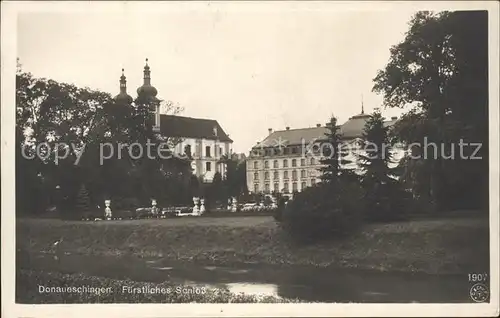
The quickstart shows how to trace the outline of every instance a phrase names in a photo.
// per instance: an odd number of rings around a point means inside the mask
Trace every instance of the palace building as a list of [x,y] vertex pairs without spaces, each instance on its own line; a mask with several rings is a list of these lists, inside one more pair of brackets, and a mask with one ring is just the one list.
[[[175,138],[177,142],[174,147],[174,153],[181,155],[186,155],[190,154],[193,159],[192,164],[193,174],[200,178],[205,182],[211,182],[216,172],[220,172],[224,179],[226,172],[225,164],[220,160],[225,156],[232,156],[232,141],[217,121],[212,119],[205,119],[163,114],[160,113],[160,106],[161,100],[157,98],[158,92],[156,88],[151,84],[151,69],[146,58],[146,64],[144,68],[144,78],[143,85],[137,89],[137,97],[149,101],[151,106],[151,112],[154,116],[153,131],[165,137]],[[129,105],[133,103],[133,99],[127,92],[126,79],[123,68],[120,80],[120,92],[114,99],[117,104],[124,104]]]
[[[251,148],[249,159],[247,159],[247,185],[250,192],[255,193],[269,193],[278,192],[284,194],[299,192],[306,188],[315,184],[320,181],[320,157],[312,151],[314,143],[325,139],[325,134],[329,131],[326,125],[318,124],[314,127],[293,129],[287,126],[285,130],[274,131],[269,127],[268,136]],[[352,169],[357,173],[362,173],[358,165],[356,153],[361,145],[361,139],[364,127],[370,116],[362,109],[361,113],[352,117],[338,128],[344,145],[346,145],[348,150],[347,160],[352,162],[344,167]],[[392,126],[398,118],[393,116],[385,125]],[[402,154],[402,149],[396,149],[395,159]]]

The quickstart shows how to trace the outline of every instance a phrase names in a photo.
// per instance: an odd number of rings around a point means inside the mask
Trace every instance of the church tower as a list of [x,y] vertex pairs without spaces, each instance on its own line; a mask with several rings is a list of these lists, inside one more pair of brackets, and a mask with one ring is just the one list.
[[131,105],[133,101],[133,98],[129,95],[127,94],[126,79],[125,75],[124,74],[124,70],[122,67],[122,74],[120,78],[120,92],[114,99],[117,104],[122,105]]
[[143,102],[149,105],[149,111],[154,117],[153,131],[158,132],[160,131],[160,100],[156,97],[158,92],[156,88],[151,85],[151,73],[150,68],[148,64],[148,60],[146,57],[146,62],[143,73],[144,73],[144,78],[143,85],[137,89],[138,100]]

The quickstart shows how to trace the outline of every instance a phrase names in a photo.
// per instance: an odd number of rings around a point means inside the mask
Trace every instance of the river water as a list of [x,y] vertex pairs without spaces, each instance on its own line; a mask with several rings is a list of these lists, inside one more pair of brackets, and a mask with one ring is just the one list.
[[401,303],[448,303],[471,302],[469,295],[470,284],[467,280],[467,275],[439,275],[368,271],[356,269],[321,268],[309,266],[276,266],[257,264],[241,264],[229,267],[198,264],[186,262],[174,262],[159,258],[114,257],[110,256],[86,256],[66,253],[56,255],[47,253],[31,254],[24,253],[17,256],[17,268],[67,273],[83,273],[88,275],[106,277],[114,279],[130,279],[135,281],[160,283],[168,281],[175,284],[192,285],[201,285],[217,288],[224,287],[236,293],[271,295],[314,302],[355,302],[376,303],[380,302]]

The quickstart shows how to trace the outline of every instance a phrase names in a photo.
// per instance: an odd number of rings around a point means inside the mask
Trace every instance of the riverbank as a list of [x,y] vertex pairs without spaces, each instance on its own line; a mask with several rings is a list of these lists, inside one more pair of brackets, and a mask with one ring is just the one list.
[[462,274],[489,271],[489,243],[488,220],[474,218],[412,221],[388,224],[375,224],[366,226],[359,232],[344,240],[323,243],[312,246],[296,246],[287,240],[271,217],[235,217],[231,218],[189,218],[148,220],[99,221],[95,222],[25,219],[18,220],[16,226],[17,249],[29,252],[65,252],[102,255],[132,255],[142,257],[160,257],[168,260],[196,262],[205,264],[228,265],[238,263],[257,263],[279,265],[309,265],[323,267],[327,266],[385,271],[420,272],[434,274]]
[[[16,294],[16,303],[41,304],[82,303],[281,303],[300,302],[297,300],[265,295],[247,295],[240,293],[233,293],[226,289],[201,286],[186,286],[167,283],[140,282],[129,280],[122,280],[79,274],[66,274],[55,272],[51,272],[27,270],[18,270],[16,274],[17,287]],[[68,286],[72,288],[66,290]]]

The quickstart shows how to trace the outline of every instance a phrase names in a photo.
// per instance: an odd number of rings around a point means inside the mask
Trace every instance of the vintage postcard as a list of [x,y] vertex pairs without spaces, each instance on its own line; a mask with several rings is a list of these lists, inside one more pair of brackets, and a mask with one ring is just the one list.
[[498,316],[499,312],[499,88],[499,3],[495,1],[460,2],[294,1],[119,1],[55,2],[3,1],[2,6],[2,108],[2,317],[88,317],[242,316]]

